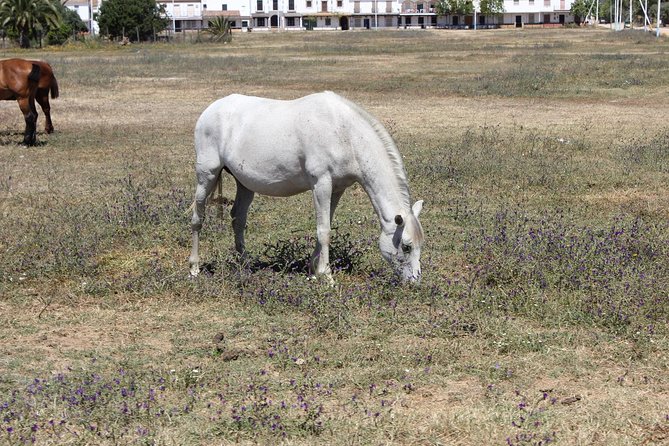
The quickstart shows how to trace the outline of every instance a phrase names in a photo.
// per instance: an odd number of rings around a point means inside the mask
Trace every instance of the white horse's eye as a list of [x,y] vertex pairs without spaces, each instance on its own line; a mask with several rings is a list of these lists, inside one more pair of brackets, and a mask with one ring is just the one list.
[[401,247],[404,254],[410,254],[412,250],[412,246],[407,244],[402,243]]

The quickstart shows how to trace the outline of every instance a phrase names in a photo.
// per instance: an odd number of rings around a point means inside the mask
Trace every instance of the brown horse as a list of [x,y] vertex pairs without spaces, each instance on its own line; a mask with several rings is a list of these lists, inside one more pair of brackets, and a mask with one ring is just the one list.
[[24,135],[24,144],[30,145],[34,145],[36,141],[36,123],[38,114],[35,105],[35,99],[40,78],[41,66],[37,63],[28,61],[21,59],[10,59],[0,61],[0,100],[17,100],[20,108],[23,113],[26,124]]

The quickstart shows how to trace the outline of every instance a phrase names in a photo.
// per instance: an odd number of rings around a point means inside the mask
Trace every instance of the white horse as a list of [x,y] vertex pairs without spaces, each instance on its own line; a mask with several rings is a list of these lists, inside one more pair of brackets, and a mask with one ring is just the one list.
[[337,205],[345,189],[357,181],[368,195],[380,221],[381,231],[379,243],[382,256],[391,264],[404,280],[415,282],[421,277],[420,254],[424,238],[422,227],[418,219],[423,204],[421,200],[411,206],[407,178],[399,152],[388,132],[375,118],[355,104],[331,92],[323,92],[290,101],[275,100],[234,94],[215,101],[202,113],[195,126],[195,140],[197,185],[192,220],[192,251],[190,257],[190,275],[197,276],[199,272],[199,233],[203,222],[207,197],[212,193],[224,168],[235,178],[237,186],[236,196],[231,211],[236,251],[245,254],[244,233],[248,211],[255,193],[279,197],[291,196],[309,190],[313,192],[317,224],[317,244],[310,263],[312,273],[325,276],[332,282],[329,260],[331,221]]

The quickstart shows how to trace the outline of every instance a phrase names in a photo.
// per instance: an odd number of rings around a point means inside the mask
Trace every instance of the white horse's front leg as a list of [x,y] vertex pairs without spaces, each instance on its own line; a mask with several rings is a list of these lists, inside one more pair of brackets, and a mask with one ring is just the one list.
[[[197,277],[199,273],[199,233],[201,229],[204,218],[206,195],[206,188],[198,184],[193,205],[193,211],[191,223],[192,241],[192,248],[189,260],[191,277]],[[204,195],[204,199],[200,198]]]
[[317,275],[323,275],[329,280],[330,284],[334,284],[329,263],[329,252],[331,223],[330,219],[331,207],[332,185],[330,177],[319,178],[313,189],[313,196],[316,213],[317,229],[317,244],[311,260],[311,272]]

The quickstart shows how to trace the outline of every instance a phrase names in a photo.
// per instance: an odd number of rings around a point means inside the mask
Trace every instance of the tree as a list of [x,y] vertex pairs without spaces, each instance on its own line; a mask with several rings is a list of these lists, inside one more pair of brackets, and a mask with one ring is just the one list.
[[660,18],[664,26],[666,26],[669,21],[669,7],[666,3],[662,3],[664,4],[661,4]]
[[578,25],[585,19],[587,19],[587,16],[590,11],[594,0],[575,0],[572,4],[570,12],[574,17],[574,22]]
[[61,22],[61,18],[57,6],[48,0],[0,0],[0,26],[17,36],[21,48],[30,48],[30,37],[35,37],[36,33],[40,33],[51,27],[58,27]]
[[162,31],[167,28],[169,21],[165,16],[165,9],[162,4],[158,4],[153,0],[106,0],[101,4],[98,16],[98,21],[101,33],[109,36],[113,38],[120,37],[128,37],[131,41],[142,40],[148,40],[156,33]]
[[226,43],[232,41],[232,36],[231,25],[228,19],[224,17],[218,17],[213,20],[208,22],[208,26],[205,30],[205,32],[211,35],[213,41],[218,42],[222,42]]
[[449,15],[470,15],[474,13],[474,6],[472,0],[439,0],[435,5],[435,9],[437,14],[442,16]]
[[480,0],[480,11],[482,15],[498,16],[504,13],[505,9],[504,8],[504,0]]
[[448,0],[438,0],[436,4],[435,5],[435,10],[437,15],[441,16],[445,16],[451,14],[450,3]]
[[472,15],[474,12],[474,6],[472,0],[448,0],[450,4],[450,8],[452,13],[460,15]]
[[65,5],[58,2],[59,12],[62,18],[61,24],[57,27],[50,27],[47,34],[48,43],[54,45],[62,45],[74,34],[88,31],[86,24],[81,19],[77,12],[66,7]]

